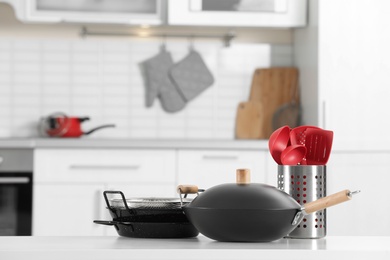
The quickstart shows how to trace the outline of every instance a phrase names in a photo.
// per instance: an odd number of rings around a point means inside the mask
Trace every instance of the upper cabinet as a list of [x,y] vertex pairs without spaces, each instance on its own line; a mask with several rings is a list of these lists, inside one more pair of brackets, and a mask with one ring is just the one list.
[[200,26],[257,27],[301,27],[306,25],[306,10],[307,0],[70,0],[66,1],[58,0],[0,0],[13,6],[18,19],[25,22],[53,22],[90,23],[140,25],[177,25]]
[[13,6],[18,19],[27,22],[64,22],[87,23],[106,23],[138,25],[159,25],[164,23],[164,15],[165,11],[164,7],[163,0],[74,0],[69,0],[65,1],[59,0],[0,0],[0,2],[7,2]]
[[210,26],[230,26],[253,27],[301,27],[306,25],[306,9],[307,0],[169,0],[168,11],[168,23],[172,25],[187,25]]
[[333,149],[347,151],[389,151],[390,146],[389,121],[389,113],[388,106],[390,94],[390,79],[389,75],[390,65],[390,40],[388,29],[390,22],[390,17],[388,13],[389,0],[377,0],[374,5],[369,1],[342,0],[344,1],[310,1],[309,14],[310,20],[306,28],[299,28],[294,31],[294,61],[300,72],[300,89],[304,124],[314,124],[334,131]]

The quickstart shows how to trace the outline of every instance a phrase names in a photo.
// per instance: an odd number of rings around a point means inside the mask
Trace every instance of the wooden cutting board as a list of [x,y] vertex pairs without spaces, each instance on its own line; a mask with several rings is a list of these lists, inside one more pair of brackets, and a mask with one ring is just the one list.
[[260,132],[262,120],[261,108],[261,104],[258,102],[253,102],[249,101],[247,102],[243,102],[239,103],[237,110],[236,123],[236,132],[235,134],[237,139],[260,139]]
[[[260,139],[268,139],[273,132],[272,125],[272,119],[274,114],[279,107],[292,101],[296,91],[298,80],[298,69],[291,67],[281,67],[279,68],[259,69],[255,70],[252,81],[249,100],[252,102],[256,102],[260,104],[259,107],[261,115],[260,121],[261,128],[258,135]],[[299,100],[295,101],[299,103]]]

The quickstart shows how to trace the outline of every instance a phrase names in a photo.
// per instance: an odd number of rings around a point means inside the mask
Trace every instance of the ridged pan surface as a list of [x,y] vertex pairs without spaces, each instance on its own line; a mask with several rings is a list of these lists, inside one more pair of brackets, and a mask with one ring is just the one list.
[[[149,198],[134,198],[126,199],[127,206],[130,208],[134,208],[155,209],[176,209],[181,208],[181,200],[178,198],[158,198],[151,197]],[[113,199],[109,201],[112,208],[125,208],[124,203],[122,199]],[[191,202],[193,200],[189,199],[183,199],[183,205],[185,205]]]
[[[126,221],[147,222],[161,222],[165,223],[172,222],[188,222],[188,221],[182,209],[180,199],[176,198],[132,198],[130,199],[126,199],[128,210],[124,205],[123,199],[114,199],[110,200],[110,213],[113,219],[121,218],[126,218]],[[190,199],[183,199],[183,205],[188,205],[192,200]]]

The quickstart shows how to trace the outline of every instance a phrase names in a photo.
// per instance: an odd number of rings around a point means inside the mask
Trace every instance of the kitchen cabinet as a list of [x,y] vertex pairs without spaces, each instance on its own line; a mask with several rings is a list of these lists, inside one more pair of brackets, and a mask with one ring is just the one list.
[[306,25],[306,14],[307,0],[269,0],[247,1],[225,0],[136,0],[129,1],[123,0],[111,1],[107,0],[91,1],[29,0],[0,0],[13,6],[17,18],[24,22],[57,23],[61,22],[80,23],[118,24],[139,25],[160,25],[167,24],[166,19],[169,25],[214,26],[261,27],[300,27]]
[[390,95],[388,71],[390,66],[389,50],[390,39],[386,33],[390,18],[387,11],[388,1],[384,0],[376,1],[374,5],[369,1],[358,1],[348,0],[340,2],[335,0],[325,1],[310,1],[308,26],[294,30],[294,60],[300,69],[301,97],[303,108],[303,118],[305,124],[315,124],[334,131],[334,148],[339,150],[362,151],[373,151],[384,150],[389,151],[390,144],[389,125],[387,103]]
[[236,169],[241,168],[246,168],[251,169],[251,182],[266,182],[267,175],[266,172],[266,151],[243,151],[239,150],[235,151],[221,150],[178,150],[178,180],[179,184],[193,184],[205,189],[223,183],[232,183],[236,182]]
[[91,1],[93,0],[83,1],[40,0],[2,0],[1,2],[6,2],[12,5],[15,10],[17,18],[25,22],[49,22],[53,23],[60,22],[85,23],[105,23],[139,25],[159,25],[164,22],[165,6],[165,0],[131,0],[133,1],[121,0],[111,1],[107,0]]
[[378,152],[351,153],[347,152],[339,152],[335,151],[332,154],[327,167],[327,192],[330,194],[344,189],[357,190],[361,190],[361,193],[357,195],[350,201],[341,205],[333,207],[327,210],[328,235],[333,236],[353,235],[354,236],[390,236],[390,223],[387,217],[390,213],[390,205],[388,201],[388,185],[390,178],[388,171],[388,163],[390,160],[390,154]]
[[175,179],[175,154],[174,150],[153,150],[149,149],[131,150],[101,149],[37,149],[35,152],[35,159],[34,174],[36,182],[65,182],[88,183],[105,183],[116,182],[139,183],[172,183]]
[[205,0],[170,0],[168,7],[168,23],[171,25],[184,25],[207,26],[230,26],[253,27],[296,27],[305,26],[306,22],[306,10],[307,0],[270,0],[248,1]]
[[90,236],[117,235],[115,228],[111,226],[96,225],[92,220],[112,220],[108,210],[103,196],[103,190],[118,190],[123,192],[125,196],[134,197],[159,197],[164,196],[171,197],[175,197],[175,185],[145,185],[114,183],[105,184],[66,184],[40,183],[35,185],[33,197],[34,198],[33,225],[33,235],[38,236]]
[[172,197],[175,193],[176,170],[175,165],[175,150],[151,150],[147,149],[133,150],[103,149],[36,149],[34,153],[33,235],[106,235],[116,231],[112,228],[94,224],[93,219],[103,220],[110,219],[102,193],[106,190],[121,190],[129,197],[155,196]]
[[387,32],[387,25],[390,21],[387,9],[388,1],[380,0],[375,2],[346,0],[341,2],[336,0],[322,1],[310,1],[308,26],[294,30],[294,60],[300,71],[301,103],[303,107],[303,120],[305,124],[314,124],[334,131],[333,151],[328,162],[328,194],[341,189],[362,189],[361,193],[352,201],[328,210],[328,235],[335,235],[390,235],[390,227],[386,217],[390,214],[387,199],[388,195],[386,184],[390,182],[387,163],[390,158],[390,143],[388,110],[385,106],[390,95],[388,69],[390,67],[389,50],[390,39]]
[[[390,205],[388,202],[388,184],[390,181],[390,176],[387,169],[390,158],[390,153],[382,152],[361,152],[339,151],[336,150],[331,153],[327,166],[327,174],[326,189],[328,195],[347,189],[352,191],[361,190],[351,201],[327,209],[327,236],[390,236],[390,224],[387,218],[381,216],[388,216],[390,213]],[[267,183],[277,187],[277,165],[270,155],[267,159]]]
[[264,183],[277,187],[278,177],[278,165],[272,157],[269,151],[267,151],[269,150],[265,151],[265,170],[266,178],[264,182]]
[[63,236],[104,235],[105,229],[93,223],[93,219],[101,219],[104,214],[105,206],[102,194],[104,190],[104,185],[70,184],[60,184],[56,183],[44,184],[39,183],[34,186],[33,203],[33,235],[38,236]]
[[113,227],[94,224],[93,220],[107,220],[111,219],[102,194],[103,190],[120,190],[128,197],[176,197],[176,185],[181,184],[195,184],[202,188],[206,188],[219,184],[229,182],[235,182],[235,169],[240,168],[251,168],[253,182],[267,182],[268,151],[264,150],[222,149],[140,149],[112,149],[36,148],[34,154],[33,235],[61,235],[66,236],[73,235],[80,236],[91,235],[96,236],[117,234]]
[[[202,188],[208,188],[222,183],[235,182],[235,169],[240,168],[250,168],[252,173],[252,182],[259,182],[277,186],[277,166],[265,145],[255,144],[261,148],[256,149],[248,144],[232,147],[222,146],[218,148],[202,148],[201,144],[174,146],[165,145],[153,149],[151,145],[144,149],[140,143],[131,148],[98,147],[99,142],[95,140],[90,145],[95,148],[80,148],[80,143],[71,145],[66,148],[57,148],[37,147],[34,152],[33,195],[33,235],[50,235],[54,236],[65,235],[90,236],[118,235],[113,227],[93,224],[94,219],[111,220],[102,195],[103,190],[122,190],[127,197],[177,197],[176,186],[180,184],[194,184]],[[374,235],[390,235],[390,226],[385,216],[390,215],[390,210],[387,200],[387,184],[390,180],[387,173],[387,163],[390,159],[390,153],[378,151],[361,151],[353,153],[349,151],[334,150],[330,157],[327,168],[327,194],[346,189],[363,191],[350,201],[327,210],[328,236],[355,235],[359,236]],[[374,222],[368,215],[374,212],[377,217]],[[49,143],[38,143],[42,146],[49,146]],[[153,143],[157,147],[159,143]]]

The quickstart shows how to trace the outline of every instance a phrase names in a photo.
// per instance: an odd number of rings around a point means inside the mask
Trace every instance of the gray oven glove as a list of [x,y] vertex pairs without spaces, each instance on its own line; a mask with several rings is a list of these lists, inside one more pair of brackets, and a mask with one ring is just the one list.
[[170,69],[174,64],[172,59],[170,53],[163,49],[160,53],[153,57],[147,60],[142,63],[144,69],[146,84],[146,106],[148,107],[152,106],[154,100],[157,95],[160,100],[163,109],[167,112],[171,112],[171,113],[179,111],[185,107],[186,102],[177,89],[169,77],[168,73]]
[[179,90],[182,95],[184,96],[185,100],[189,101],[193,99],[206,89],[211,86],[214,82],[213,76],[203,60],[199,53],[192,49],[189,54],[183,59],[174,65],[170,72],[171,78]]

